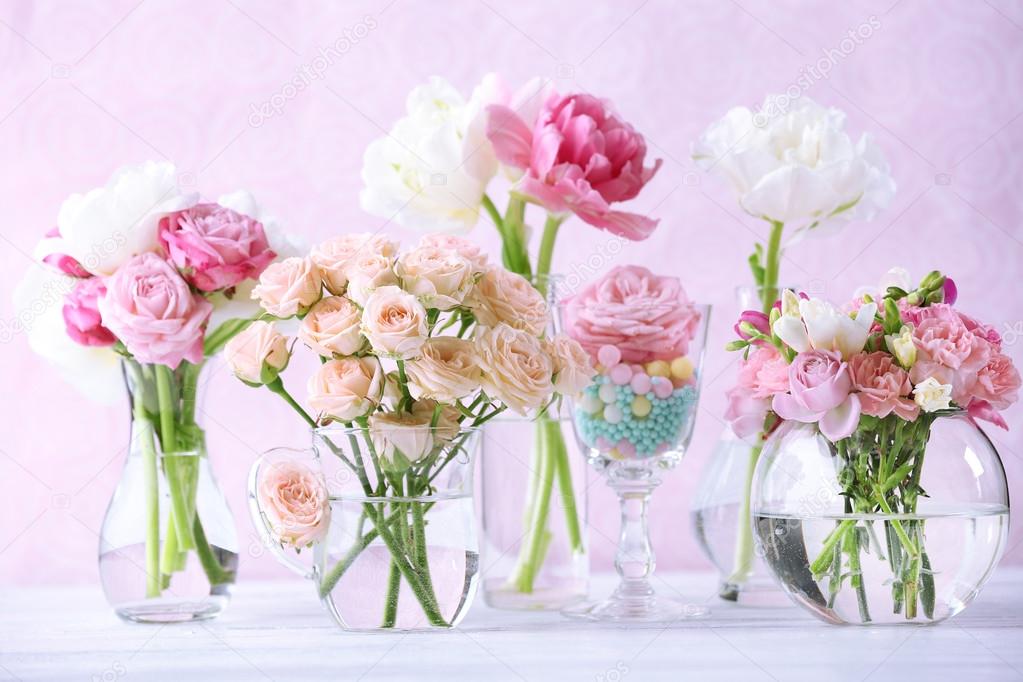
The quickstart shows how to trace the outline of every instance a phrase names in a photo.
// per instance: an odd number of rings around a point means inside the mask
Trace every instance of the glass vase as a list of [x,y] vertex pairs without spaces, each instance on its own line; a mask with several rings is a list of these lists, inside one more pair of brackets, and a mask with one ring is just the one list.
[[119,617],[136,622],[176,622],[216,617],[228,604],[236,574],[238,543],[232,515],[210,469],[203,430],[197,425],[196,400],[201,366],[183,363],[176,370],[127,360],[122,363],[132,411],[128,456],[121,477],[105,515],[100,534],[99,569],[105,596]]
[[[478,428],[448,429],[425,427],[405,427],[400,434],[378,433],[370,427],[331,426],[315,430],[313,451],[277,449],[264,454],[253,466],[249,481],[250,510],[267,546],[283,564],[314,583],[317,595],[337,625],[348,631],[409,631],[443,629],[455,627],[469,610],[478,587],[479,553],[473,498],[473,469],[480,436]],[[281,467],[294,467],[296,461],[317,473],[329,495],[324,532],[296,552],[280,543],[282,534],[293,521],[270,507],[260,487],[275,479]],[[421,448],[419,457],[392,454]]]
[[937,417],[923,414],[911,423],[894,416],[864,424],[850,437],[832,444],[811,425],[785,423],[767,442],[755,476],[752,507],[757,540],[767,564],[792,601],[826,622],[841,624],[934,624],[958,614],[972,602],[994,569],[1006,545],[1009,513],[1008,490],[999,454],[981,429],[963,413]]
[[576,452],[568,409],[552,409],[540,420],[504,414],[484,424],[481,467],[482,479],[483,561],[483,592],[487,604],[495,608],[557,610],[584,598],[588,592],[589,562],[586,523],[588,472],[584,461]]
[[[656,563],[648,527],[648,507],[665,474],[676,467],[689,447],[696,418],[710,306],[696,305],[700,320],[683,355],[675,357],[659,354],[660,348],[647,349],[657,359],[643,366],[613,359],[581,394],[571,400],[575,433],[586,459],[618,496],[621,516],[621,531],[614,564],[621,581],[607,599],[583,601],[562,610],[567,617],[597,621],[633,623],[667,622],[706,615],[707,607],[657,593],[650,582]],[[600,357],[619,355],[607,346],[600,349]]]
[[[761,452],[763,436],[756,434],[744,439],[736,435],[726,424],[702,473],[690,509],[691,526],[698,546],[719,573],[718,594],[721,599],[749,606],[783,606],[789,603],[787,597],[774,580],[756,549],[749,510],[753,474]],[[740,286],[735,292],[736,304],[733,320],[744,310],[762,309],[760,289]]]

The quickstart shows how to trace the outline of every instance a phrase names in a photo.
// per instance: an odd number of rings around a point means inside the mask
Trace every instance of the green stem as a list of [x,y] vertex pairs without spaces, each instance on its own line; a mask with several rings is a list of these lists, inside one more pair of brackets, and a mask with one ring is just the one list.
[[559,422],[544,416],[542,420],[548,440],[548,447],[554,462],[556,480],[564,508],[570,547],[574,553],[582,553],[584,548],[577,504],[573,487],[569,457]]
[[174,396],[174,377],[171,369],[164,365],[154,365],[159,409],[161,442],[163,455],[162,460],[173,512],[171,516],[175,525],[176,541],[178,545],[178,550],[182,552],[195,549],[195,544],[191,530],[192,520],[195,514],[189,503],[189,480],[193,479],[191,472],[194,462],[188,460],[195,455],[179,455],[177,431],[176,414],[177,401]]
[[525,201],[513,195],[509,200],[503,223],[504,227],[502,238],[508,252],[508,261],[506,265],[510,270],[530,279],[532,274],[525,242],[524,218],[525,212]]
[[747,467],[743,493],[740,503],[736,541],[734,552],[733,573],[724,581],[729,585],[741,585],[749,578],[752,571],[753,541],[750,515],[751,511],[751,492],[753,476],[757,462],[762,450],[762,445],[757,445],[751,450]]
[[193,532],[195,539],[196,551],[203,569],[209,581],[211,586],[232,582],[234,577],[234,573],[223,568],[217,559],[213,550],[205,535],[204,530],[198,515],[196,515],[193,524]]
[[[146,493],[146,573],[147,579],[146,598],[159,598],[161,591],[160,568],[159,486],[158,459],[155,443],[155,434],[151,421],[144,416],[144,410],[140,398],[136,398],[136,422],[140,431]],[[141,389],[137,395],[141,396]]]
[[778,296],[778,278],[780,266],[780,259],[782,250],[781,239],[784,227],[783,223],[777,222],[772,222],[764,264],[764,278],[761,293],[762,312],[768,316]]
[[401,573],[397,563],[393,558],[390,563],[383,619],[381,627],[386,628],[392,628],[396,625],[396,620],[400,587]]
[[167,531],[163,546],[160,564],[161,582],[163,589],[169,588],[171,574],[177,571],[181,562],[182,554],[179,549],[172,508],[167,523]]
[[532,504],[532,511],[523,550],[514,575],[511,579],[521,593],[532,593],[536,576],[543,561],[550,539],[550,532],[546,529],[553,484],[554,459],[547,450],[546,438],[543,438],[543,445],[538,451],[539,458],[540,474],[537,484],[537,495]]
[[266,384],[267,388],[283,398],[306,422],[311,428],[315,429],[319,426],[314,419],[299,405],[285,388],[279,376],[271,382]]
[[549,275],[552,262],[555,243],[560,225],[564,221],[564,217],[549,214],[546,220],[539,251],[536,271],[537,289],[546,296],[548,292],[548,284],[547,279]]
[[810,569],[816,579],[826,573],[830,566],[833,559],[835,546],[843,539],[848,529],[856,524],[856,520],[852,519],[847,519],[840,522],[832,532],[827,536],[817,557],[811,564]]

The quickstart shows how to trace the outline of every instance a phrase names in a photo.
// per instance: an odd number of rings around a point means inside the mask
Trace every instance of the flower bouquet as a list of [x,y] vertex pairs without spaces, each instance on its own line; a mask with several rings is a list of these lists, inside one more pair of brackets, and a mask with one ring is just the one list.
[[[650,236],[659,221],[617,207],[636,197],[662,164],[660,160],[646,167],[647,145],[642,135],[613,111],[611,104],[588,94],[558,94],[547,80],[534,79],[515,92],[492,73],[466,98],[443,79],[434,77],[408,94],[406,116],[365,151],[363,209],[412,228],[449,232],[468,230],[476,224],[482,207],[500,233],[504,268],[524,277],[549,300],[560,295],[550,274],[555,244],[561,226],[571,215],[620,239],[641,240]],[[520,470],[489,465],[502,458],[487,458],[484,463],[484,517],[489,543],[494,549],[486,592],[489,604],[513,608],[556,608],[586,595],[586,545],[579,516],[586,508],[575,496],[586,488],[574,480],[559,413],[547,412],[537,421],[524,505],[524,528],[505,529],[507,514],[524,503],[512,477]],[[541,207],[546,215],[536,259],[530,257],[527,209],[530,204]],[[499,174],[513,182],[503,214],[488,194],[488,188]],[[512,430],[502,431],[502,419],[488,426],[488,442],[518,440]],[[551,506],[563,509],[564,523],[550,518]],[[506,566],[500,558],[517,553],[517,559]]]
[[[283,398],[315,432],[318,474],[294,455],[274,453],[256,463],[250,493],[258,525],[265,527],[281,560],[317,582],[320,596],[341,626],[350,629],[449,627],[458,623],[472,601],[479,563],[473,526],[471,471],[479,427],[508,409],[520,414],[543,414],[560,394],[574,394],[590,381],[593,371],[578,343],[564,336],[544,338],[547,313],[543,298],[524,278],[489,263],[470,242],[457,237],[426,237],[415,247],[400,254],[396,243],[379,235],[350,234],[324,242],[304,258],[289,258],[266,268],[254,293],[267,314],[229,342],[224,353],[236,376],[250,386],[264,386]],[[282,378],[293,348],[275,326],[276,319],[299,318],[298,340],[322,359],[308,383],[307,411],[285,389]],[[281,549],[314,547],[314,568],[310,571]]]
[[996,451],[973,421],[981,418],[1007,428],[998,412],[1017,400],[1021,376],[1002,349],[998,332],[953,307],[958,293],[952,280],[935,271],[914,288],[904,281],[881,292],[861,294],[842,311],[819,299],[800,297],[787,289],[765,325],[745,319],[738,324],[742,337],[729,346],[745,353],[739,381],[748,395],[740,418],[771,435],[755,477],[753,509],[758,538],[769,566],[795,600],[831,622],[883,622],[892,618],[932,621],[953,615],[971,600],[996,563],[1004,545],[1008,505],[1004,476]]
[[[868,134],[855,141],[845,130],[845,114],[838,109],[822,107],[805,96],[794,99],[771,95],[757,111],[737,106],[709,127],[693,146],[692,157],[699,167],[727,179],[743,212],[767,222],[769,228],[763,244],[758,243],[748,260],[755,286],[736,290],[747,322],[764,324],[779,294],[779,277],[785,248],[808,235],[832,234],[851,221],[873,219],[894,197],[895,185],[883,155]],[[773,586],[755,563],[749,521],[750,484],[766,435],[758,430],[760,425],[733,419],[734,429],[723,434],[700,484],[693,506],[694,527],[702,549],[721,572],[720,597],[746,603],[771,603]],[[749,395],[741,384],[730,391],[727,418],[732,417]]]
[[[206,361],[251,320],[245,306],[236,304],[276,256],[252,198],[245,193],[230,194],[216,202],[200,202],[177,191],[174,166],[151,162],[118,171],[104,187],[66,199],[60,211],[57,228],[48,234],[36,252],[52,273],[42,275],[64,294],[60,310],[64,329],[38,324],[29,341],[66,373],[83,372],[81,386],[92,394],[101,388],[98,378],[120,358],[131,401],[132,428],[126,469],[103,524],[100,551],[101,576],[107,596],[119,615],[132,620],[168,621],[214,616],[225,606],[237,563],[235,534],[229,511],[209,473],[204,433],[197,415],[200,374]],[[41,274],[33,270],[22,288],[28,290]]]

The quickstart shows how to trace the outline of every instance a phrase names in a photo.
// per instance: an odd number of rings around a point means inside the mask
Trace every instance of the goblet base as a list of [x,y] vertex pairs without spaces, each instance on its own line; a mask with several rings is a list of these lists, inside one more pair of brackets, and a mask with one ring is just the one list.
[[709,609],[704,606],[687,603],[679,599],[663,597],[654,597],[638,601],[613,595],[606,600],[581,602],[562,610],[563,615],[571,619],[604,622],[635,623],[664,623],[703,617],[709,614]]

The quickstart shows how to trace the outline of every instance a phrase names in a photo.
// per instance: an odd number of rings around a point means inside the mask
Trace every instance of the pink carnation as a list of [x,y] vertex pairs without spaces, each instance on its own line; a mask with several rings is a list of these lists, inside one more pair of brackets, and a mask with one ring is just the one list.
[[652,167],[644,167],[647,148],[643,136],[612,112],[607,103],[591,95],[581,94],[563,96],[552,92],[545,101],[533,128],[513,109],[496,103],[488,107],[487,135],[499,160],[508,165],[526,171],[515,187],[517,192],[539,203],[552,212],[573,212],[587,223],[631,240],[642,240],[650,235],[658,221],[642,215],[613,209],[612,204],[633,199],[658,170],[662,162],[658,159]]
[[974,400],[985,401],[997,410],[1004,410],[1017,400],[1021,382],[1021,378],[1010,357],[998,352],[992,354],[987,364],[977,372],[976,381],[973,385],[972,392]]
[[[53,253],[46,256],[42,259],[44,263],[58,270],[62,273],[69,276],[79,278],[87,278],[91,276],[76,259],[67,254]],[[47,238],[60,238],[59,228],[54,227],[43,235]]]
[[960,406],[968,405],[972,388],[978,371],[988,363],[993,348],[986,339],[971,332],[957,312],[948,304],[936,304],[927,307],[906,309],[903,316],[915,324],[913,335],[917,351],[917,359],[910,372],[912,383],[917,384],[932,376],[941,383],[953,385],[952,400]]
[[760,346],[753,349],[745,360],[741,362],[737,379],[737,386],[746,389],[754,398],[761,399],[769,398],[778,393],[783,393],[789,390],[789,364],[783,356],[772,346]]
[[262,224],[256,220],[214,203],[197,205],[161,218],[159,225],[159,237],[171,260],[192,284],[202,291],[216,291],[234,286],[244,280],[257,278],[277,255],[270,249]]
[[153,253],[144,253],[127,262],[106,280],[107,292],[98,302],[98,307],[105,325],[123,342],[127,349],[139,362],[161,364],[175,369],[183,359],[195,363],[202,362],[204,328],[212,310],[212,304],[200,295],[192,293],[188,285],[170,264]]
[[623,362],[639,363],[661,358],[673,358],[685,355],[699,323],[701,315],[684,291],[678,278],[657,276],[641,266],[618,266],[565,302],[564,314],[567,331],[595,358],[600,346],[611,345],[618,347]]
[[101,278],[91,277],[79,281],[66,297],[62,311],[67,333],[75,342],[87,346],[108,346],[115,343],[116,337],[103,325],[97,302],[106,292],[106,288]]
[[894,362],[892,356],[884,352],[859,353],[851,357],[848,363],[854,389],[859,392],[862,414],[884,418],[893,412],[906,421],[916,420],[920,408],[908,397],[913,389],[908,373]]

